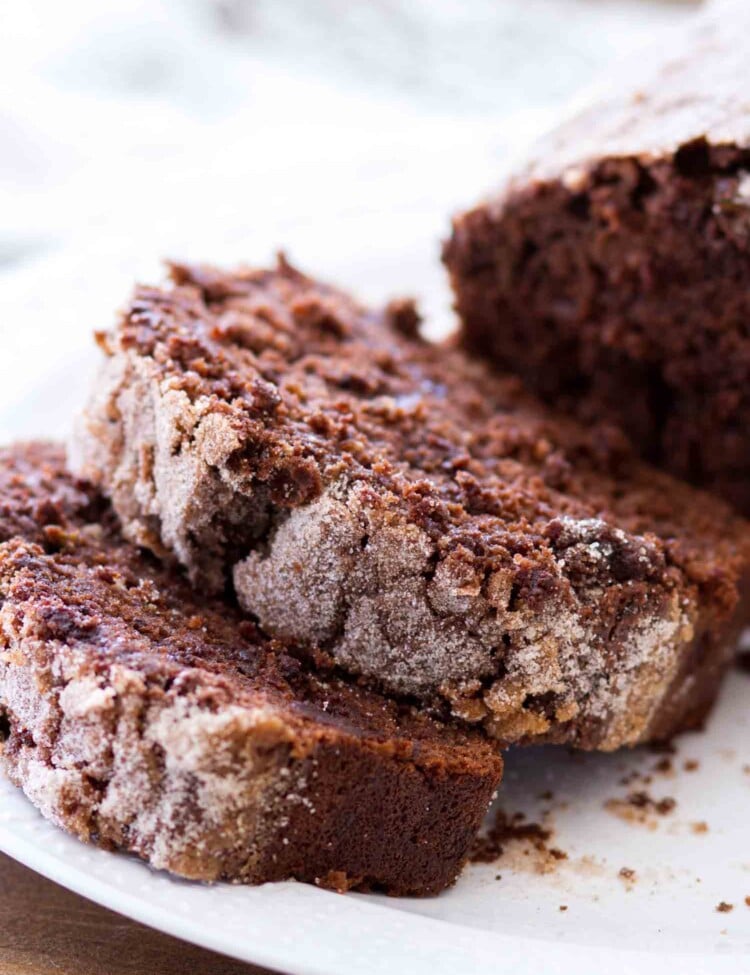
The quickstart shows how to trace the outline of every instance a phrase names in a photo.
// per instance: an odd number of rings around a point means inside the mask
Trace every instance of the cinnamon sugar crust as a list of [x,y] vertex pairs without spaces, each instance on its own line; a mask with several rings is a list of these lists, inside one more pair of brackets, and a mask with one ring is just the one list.
[[449,726],[335,676],[318,675],[277,641],[267,639],[226,600],[201,598],[184,580],[120,538],[111,511],[91,486],[67,474],[61,449],[39,443],[0,450],[0,763],[46,817],[89,843],[136,853],[156,867],[193,879],[255,883],[292,877],[339,889],[376,887],[394,894],[434,894],[455,880],[502,773],[502,759],[480,734]]
[[703,720],[731,653],[734,611],[748,550],[748,527],[725,506],[643,465],[613,427],[577,425],[549,414],[511,378],[494,374],[450,344],[435,347],[418,339],[414,306],[401,301],[382,313],[363,309],[345,294],[307,278],[282,260],[276,269],[227,271],[173,264],[170,288],[139,287],[114,331],[100,337],[106,360],[79,431],[75,464],[110,496],[129,538],[186,567],[194,583],[216,592],[231,582],[244,609],[267,630],[376,687],[482,726],[500,742],[550,740],[607,749],[664,736]]

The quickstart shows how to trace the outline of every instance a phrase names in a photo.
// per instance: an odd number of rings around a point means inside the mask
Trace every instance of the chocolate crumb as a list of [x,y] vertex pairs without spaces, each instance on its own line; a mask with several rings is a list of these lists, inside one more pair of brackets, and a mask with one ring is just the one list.
[[568,906],[566,905],[560,905],[559,907],[559,911],[561,912],[565,912],[568,910]]
[[734,909],[734,905],[725,901],[721,901],[716,907],[716,911],[720,913],[729,913]]
[[745,902],[746,906],[750,907],[750,896],[746,896],[745,898]]
[[652,753],[674,756],[677,752],[677,748],[671,740],[659,742],[654,742],[649,745],[649,748]]
[[694,759],[689,759],[684,762],[683,767],[685,771],[690,772],[696,771],[699,767],[699,762]]
[[627,802],[635,808],[650,809],[661,815],[666,815],[672,812],[676,806],[676,800],[671,797],[665,797],[659,800],[655,800],[644,791],[638,791],[630,794],[627,798]]
[[408,338],[417,339],[421,337],[420,331],[422,320],[413,299],[408,298],[392,299],[386,307],[387,319],[392,328]]
[[636,877],[636,873],[634,869],[626,867],[622,867],[619,871],[619,877],[627,881],[634,881]]
[[528,841],[537,849],[542,848],[552,833],[537,823],[522,823],[524,815],[517,813],[510,815],[500,808],[495,815],[494,820],[486,834],[477,837],[470,855],[470,861],[474,863],[487,863],[495,861],[503,854],[505,845],[509,842],[516,841]]
[[654,804],[656,811],[661,815],[666,815],[672,812],[676,806],[676,800],[671,797],[666,797]]
[[527,844],[522,854],[527,857],[533,852],[543,855],[551,861],[558,862],[567,859],[567,854],[558,848],[546,846],[553,833],[550,829],[537,823],[525,821],[526,815],[521,812],[510,814],[500,808],[495,814],[493,822],[485,833],[477,837],[469,858],[471,863],[490,863],[500,859],[509,843],[520,842]]
[[665,816],[671,813],[677,806],[675,798],[667,797],[657,800],[653,799],[647,792],[641,790],[629,793],[627,797],[608,799],[604,804],[605,809],[625,821],[645,825],[652,829],[657,829],[657,821],[653,815]]
[[698,834],[704,834],[708,832],[708,824],[704,821],[700,821],[692,823],[691,828],[693,833]]

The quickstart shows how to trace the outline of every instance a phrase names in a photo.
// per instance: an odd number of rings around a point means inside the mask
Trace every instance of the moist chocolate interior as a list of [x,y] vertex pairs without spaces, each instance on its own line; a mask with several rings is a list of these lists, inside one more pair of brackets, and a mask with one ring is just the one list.
[[587,422],[610,420],[624,429],[643,457],[686,480],[719,493],[744,511],[750,511],[750,484],[746,459],[750,453],[750,292],[746,285],[750,271],[750,150],[734,144],[713,144],[701,136],[665,155],[606,157],[576,169],[573,175],[517,183],[507,196],[459,216],[443,254],[451,275],[466,346],[518,375],[547,401]]

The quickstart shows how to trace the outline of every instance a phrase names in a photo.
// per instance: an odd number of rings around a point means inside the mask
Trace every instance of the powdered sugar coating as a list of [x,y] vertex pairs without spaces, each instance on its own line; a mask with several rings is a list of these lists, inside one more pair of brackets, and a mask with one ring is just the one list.
[[[600,622],[589,612],[599,594],[591,591],[532,610],[510,608],[512,574],[501,569],[485,580],[467,578],[465,565],[438,560],[426,535],[411,524],[379,523],[377,510],[368,509],[357,486],[347,493],[338,484],[316,501],[290,513],[261,553],[256,551],[234,567],[234,585],[242,604],[286,640],[323,646],[338,665],[372,679],[388,691],[434,700],[444,694],[456,716],[483,721],[494,736],[506,741],[548,732],[550,720],[525,707],[528,699],[554,696],[557,721],[596,721],[607,730],[597,744],[603,749],[638,740],[649,725],[677,675],[683,649],[693,638],[694,605],[675,594],[642,613],[629,629],[623,654],[607,660],[607,647],[595,631]],[[573,556],[600,565],[613,557],[613,546],[591,535],[604,526],[595,520],[580,522],[565,519],[565,533],[582,538]],[[498,677],[497,647],[508,644],[502,676]]]

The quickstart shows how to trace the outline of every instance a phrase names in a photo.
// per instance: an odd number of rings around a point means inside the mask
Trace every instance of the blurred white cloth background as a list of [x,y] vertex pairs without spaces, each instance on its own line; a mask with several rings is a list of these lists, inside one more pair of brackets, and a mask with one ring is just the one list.
[[[197,260],[265,262],[281,246],[304,268],[342,282],[372,301],[397,293],[418,295],[435,333],[451,326],[450,299],[437,254],[452,211],[498,181],[509,153],[555,117],[566,100],[613,61],[679,26],[700,4],[688,0],[19,0],[0,2],[0,435],[63,435],[88,381],[83,373],[91,366],[91,330],[107,326],[134,279],[154,280],[163,256]],[[53,385],[57,398],[36,393]]]
[[338,279],[374,300],[391,293],[417,293],[438,327],[449,322],[449,298],[437,256],[450,211],[496,183],[511,152],[552,119],[566,100],[612,61],[680,25],[700,4],[686,0],[192,0],[10,0],[0,4],[0,335],[0,410],[12,410],[29,385],[29,360],[41,375],[88,345],[90,329],[105,326],[135,276],[153,277],[160,257],[261,262],[283,245],[304,268]]
[[134,246],[210,257],[216,244],[223,250],[265,242],[262,257],[294,226],[311,224],[310,244],[337,214],[421,213],[437,235],[449,209],[495,181],[507,150],[538,128],[571,93],[613,60],[684,18],[697,4],[646,0],[275,0],[25,0],[0,6],[0,262],[25,260],[40,248],[97,240],[98,251]]

